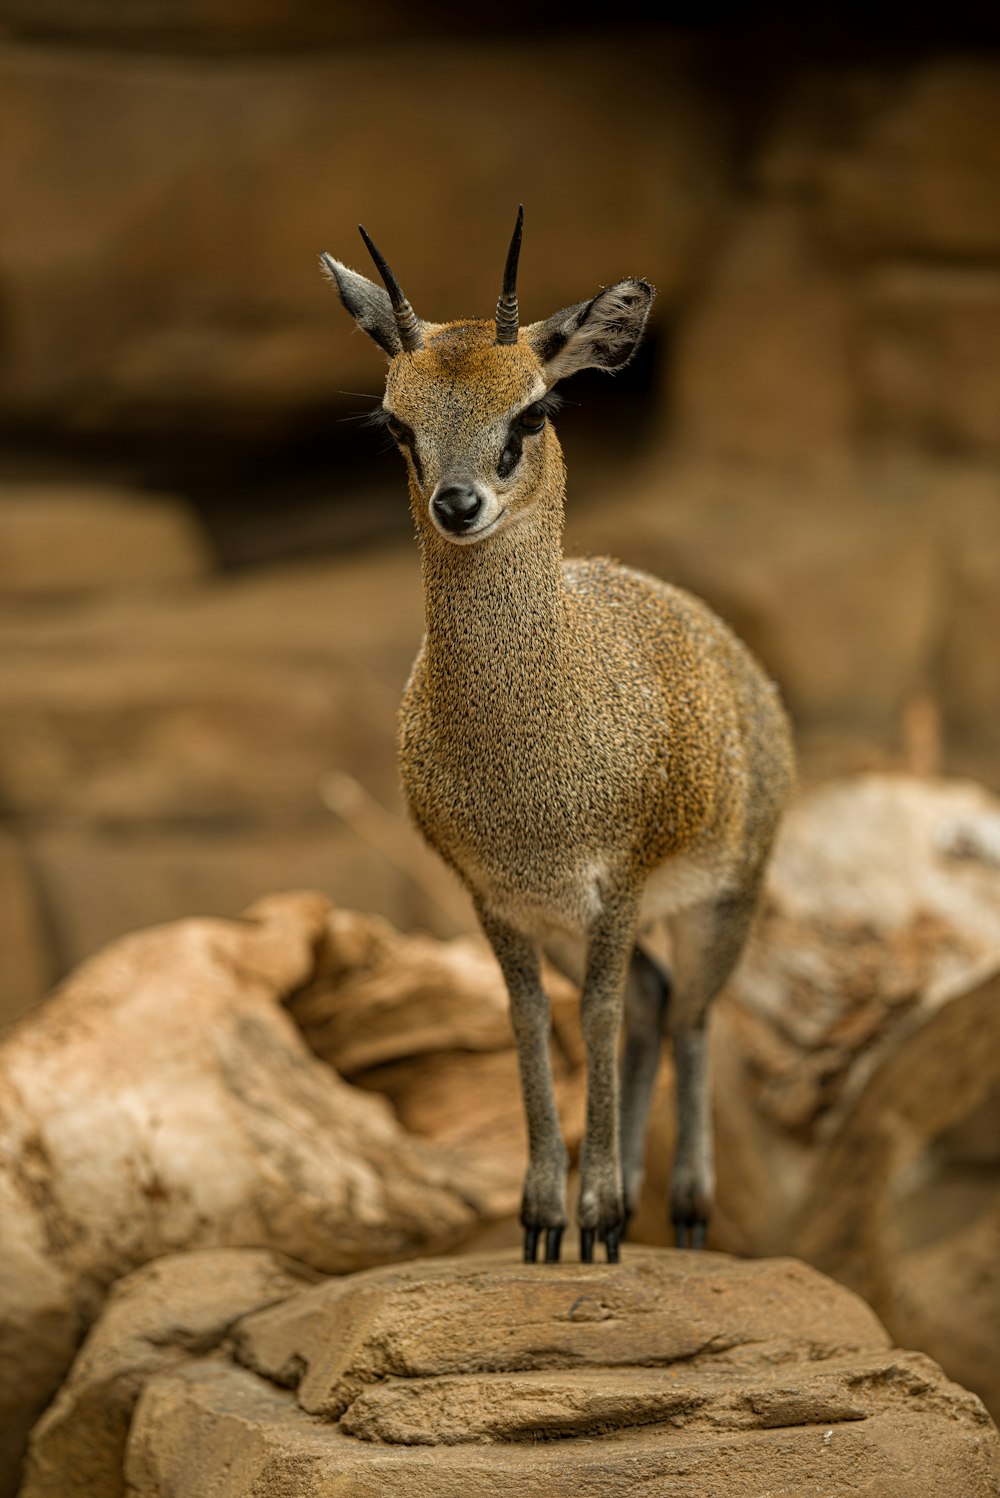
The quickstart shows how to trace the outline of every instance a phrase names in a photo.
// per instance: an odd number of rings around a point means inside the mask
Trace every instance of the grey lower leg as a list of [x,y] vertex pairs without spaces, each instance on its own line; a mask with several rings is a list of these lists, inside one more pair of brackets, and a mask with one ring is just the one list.
[[621,1167],[617,1051],[626,976],[632,953],[636,911],[635,900],[626,897],[609,904],[591,932],[581,1007],[581,1017],[587,1056],[587,1094],[586,1123],[581,1158],[581,1178],[578,1216],[581,1233],[581,1259],[592,1258],[595,1237],[605,1241],[609,1261],[616,1260],[625,1222]]
[[625,1038],[622,1061],[621,1100],[621,1146],[626,1215],[630,1218],[636,1211],[644,1173],[645,1138],[648,1115],[657,1074],[670,988],[669,975],[637,945],[633,952],[625,992]]
[[525,1259],[534,1261],[541,1232],[545,1232],[545,1259],[558,1260],[562,1233],[566,1223],[566,1179],[567,1157],[555,1104],[549,1044],[551,1028],[549,1002],[541,982],[538,952],[529,940],[482,910],[479,916],[502,970],[508,990],[528,1132],[529,1162],[522,1199],[521,1220],[525,1230]]
[[741,894],[694,907],[671,920],[675,989],[671,1026],[676,1072],[678,1138],[670,1192],[670,1209],[678,1246],[701,1247],[704,1243],[714,1195],[715,1176],[707,1047],[707,1020],[710,1003],[725,982],[740,955],[750,928],[757,898],[757,883],[750,880]]
[[704,1243],[714,1195],[714,1153],[707,1060],[707,1017],[701,1024],[678,1030],[674,1037],[674,1053],[676,1076],[678,1131],[675,1157],[671,1180],[670,1207],[677,1245],[681,1247],[701,1248]]

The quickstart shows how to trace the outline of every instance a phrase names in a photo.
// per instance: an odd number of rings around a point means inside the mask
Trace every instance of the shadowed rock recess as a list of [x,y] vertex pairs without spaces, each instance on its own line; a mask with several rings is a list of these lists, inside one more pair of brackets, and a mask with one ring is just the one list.
[[204,1498],[350,1495],[384,1498],[506,1493],[547,1495],[783,1495],[819,1493],[970,1498],[1000,1493],[1000,1439],[979,1400],[950,1383],[929,1358],[894,1348],[876,1317],[857,1297],[795,1260],[743,1262],[722,1255],[632,1249],[622,1265],[526,1267],[507,1256],[427,1260],[305,1285],[269,1255],[238,1249],[173,1256],[136,1272],[117,1288],[58,1398],[35,1432],[22,1498],[61,1498],[73,1473],[92,1498]]

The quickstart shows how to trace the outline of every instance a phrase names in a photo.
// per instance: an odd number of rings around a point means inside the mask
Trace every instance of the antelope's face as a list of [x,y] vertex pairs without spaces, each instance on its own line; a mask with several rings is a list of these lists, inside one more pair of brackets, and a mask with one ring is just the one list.
[[492,323],[473,323],[426,327],[424,348],[394,357],[389,371],[382,413],[385,424],[406,458],[418,524],[431,524],[447,541],[468,545],[485,539],[530,510],[541,489],[545,465],[562,459],[548,420],[557,400],[549,391],[541,363],[529,344],[497,345]]
[[544,478],[555,467],[561,492],[562,457],[548,420],[558,400],[551,392],[557,381],[587,366],[613,371],[627,363],[640,339],[653,297],[653,288],[643,280],[623,280],[537,324],[519,330],[516,285],[522,218],[519,211],[494,322],[431,324],[418,320],[390,269],[366,234],[361,231],[383,279],[384,289],[325,254],[321,259],[349,313],[391,358],[381,418],[406,458],[417,522],[457,545],[478,544],[527,515],[553,488]]

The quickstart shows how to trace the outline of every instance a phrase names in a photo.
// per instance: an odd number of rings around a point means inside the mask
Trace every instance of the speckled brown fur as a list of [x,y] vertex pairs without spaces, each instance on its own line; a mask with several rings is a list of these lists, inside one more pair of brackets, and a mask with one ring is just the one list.
[[[708,1005],[742,950],[774,831],[792,784],[791,740],[777,693],[745,648],[705,605],[683,591],[607,559],[563,561],[561,544],[566,470],[551,422],[526,439],[512,475],[499,479],[498,460],[520,414],[556,381],[579,366],[618,367],[638,340],[652,294],[644,282],[624,282],[543,324],[521,329],[516,346],[497,346],[492,323],[421,324],[423,347],[391,358],[384,407],[404,427],[411,502],[421,550],[427,632],[407,687],[400,717],[400,762],[407,801],[422,833],[467,884],[508,981],[528,1118],[530,1158],[522,1210],[530,1251],[542,1229],[556,1255],[565,1212],[565,1162],[548,1063],[548,1010],[537,967],[541,948],[583,979],[582,1018],[588,1049],[588,1108],[578,1212],[585,1250],[596,1232],[612,1252],[641,1178],[642,1135],[667,1004],[664,980],[635,943],[645,922],[666,917],[673,937],[674,983],[669,1019],[678,1067],[679,1145],[670,1203],[682,1237],[700,1242],[712,1195],[711,1133],[704,1074],[704,1022]],[[431,503],[456,483],[479,496],[483,514],[468,533],[450,534]],[[614,1061],[625,996],[626,1038],[621,1119]],[[335,267],[342,297],[359,321],[357,276]],[[370,288],[371,314],[385,317]]]

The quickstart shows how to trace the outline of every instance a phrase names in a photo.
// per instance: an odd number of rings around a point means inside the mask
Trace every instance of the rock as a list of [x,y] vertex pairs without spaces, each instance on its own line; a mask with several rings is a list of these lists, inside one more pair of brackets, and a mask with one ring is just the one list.
[[807,1267],[790,1261],[742,1263],[721,1256],[630,1250],[620,1266],[527,1267],[505,1258],[430,1261],[369,1273],[293,1293],[274,1307],[242,1317],[234,1329],[233,1348],[243,1368],[219,1354],[151,1375],[139,1402],[127,1445],[126,1470],[134,1498],[294,1492],[302,1498],[345,1492],[360,1495],[447,1495],[513,1490],[536,1495],[615,1495],[668,1485],[676,1495],[801,1493],[812,1487],[871,1495],[989,1495],[1000,1478],[1000,1439],[978,1400],[947,1382],[931,1360],[895,1349],[866,1306]]
[[866,88],[853,79],[855,102],[851,129],[841,132],[839,151],[829,153],[825,180],[827,220],[836,239],[854,254],[976,259],[1000,253],[1000,207],[993,186],[1000,174],[1000,68],[992,61],[969,59],[933,60],[867,81]]
[[845,738],[853,731],[888,754],[904,704],[929,678],[948,581],[943,560],[960,542],[939,537],[925,500],[927,481],[905,464],[866,469],[836,464],[806,472],[691,461],[669,470],[649,468],[616,506],[570,518],[573,549],[588,552],[610,547],[625,560],[690,589],[707,600],[754,650],[777,680],[799,732],[835,724]]
[[[716,1009],[713,1025],[719,1211],[712,1242],[733,1251],[796,1253],[866,1297],[894,1335],[912,1340],[990,1400],[996,1398],[995,1355],[981,1329],[1000,1323],[1000,1279],[987,1270],[1000,1210],[1000,1137],[988,1122],[1000,1115],[1000,802],[975,785],[868,775],[818,788],[801,799],[779,833],[762,912],[742,963]],[[637,1231],[660,1239],[674,1129],[670,1099],[665,1093],[654,1113],[649,1149],[650,1177]]]
[[34,1429],[19,1498],[65,1498],[69,1484],[88,1498],[124,1498],[124,1451],[133,1409],[142,1387],[154,1373],[217,1350],[224,1342],[230,1326],[241,1315],[287,1297],[313,1278],[305,1268],[264,1251],[227,1249],[165,1256],[119,1281],[109,1293],[100,1318],[74,1362],[71,1375]]
[[0,1204],[0,1494],[12,1493],[23,1438],[60,1383],[80,1335],[95,1315],[106,1287],[133,1268],[176,1248],[239,1245],[271,1248],[332,1272],[454,1244],[478,1225],[474,1185],[455,1156],[414,1141],[397,1125],[385,1101],[350,1087],[312,1056],[280,1001],[310,979],[329,904],[322,896],[289,895],[261,903],[241,921],[191,921],[138,934],[107,949],[76,973],[44,1007],[15,1030],[0,1047]]
[[[970,744],[980,748],[986,765],[1000,763],[1000,715],[991,709],[991,704],[1000,704],[1000,653],[985,646],[1000,636],[1000,591],[995,584],[1000,571],[1000,474],[974,471],[960,472],[940,484],[938,498],[941,514],[948,517],[941,530],[964,538],[964,544],[954,552],[952,566],[953,584],[946,618],[938,692],[955,746]],[[987,771],[991,784],[994,779],[991,769]]]
[[668,389],[682,441],[694,451],[712,456],[783,463],[821,458],[850,448],[854,415],[850,338],[851,298],[846,277],[826,258],[797,205],[767,204],[753,206],[737,218],[695,301],[680,323],[675,373]]
[[20,840],[0,830],[0,1032],[30,1004],[42,996],[53,975],[52,962],[36,879]]
[[186,826],[250,817],[286,823],[321,808],[320,783],[333,755],[341,754],[345,769],[366,761],[370,774],[377,764],[385,781],[395,772],[392,743],[364,714],[363,699],[351,715],[351,678],[332,680],[329,669],[283,660],[238,660],[207,645],[200,652],[124,650],[90,660],[46,653],[8,659],[0,669],[0,768],[10,804],[19,814],[118,823],[179,821]]
[[[347,1080],[388,1097],[401,1123],[413,1133],[458,1150],[477,1180],[479,1197],[491,1218],[513,1217],[519,1207],[527,1146],[517,1061],[505,985],[495,960],[481,936],[456,938],[443,943],[421,934],[401,935],[380,919],[345,910],[332,911],[312,983],[291,997],[288,1007],[313,1050]],[[576,988],[551,969],[545,973],[553,1017],[552,1071],[567,1147],[574,1154],[583,1135],[585,1064]]]
[[[420,925],[448,934],[456,928],[434,896],[386,858],[384,852],[365,843],[319,808],[317,815],[283,825],[277,818],[183,827],[131,825],[37,830],[26,839],[31,861],[46,892],[49,942],[62,973],[102,946],[148,924],[182,920],[201,912],[230,919],[271,889],[301,885],[324,890],[334,898],[384,910],[404,925]],[[402,822],[396,835],[417,838]]]
[[[603,38],[537,36],[527,51],[518,37],[479,43],[440,39],[415,59],[410,41],[259,57],[229,56],[221,66],[177,55],[8,45],[0,58],[0,136],[10,144],[0,164],[0,278],[5,313],[0,409],[8,420],[54,422],[63,427],[274,431],[381,379],[381,356],[363,339],[351,338],[335,297],[318,273],[323,248],[362,267],[369,263],[354,226],[369,225],[422,316],[491,316],[517,202],[528,205],[531,251],[524,256],[522,304],[528,317],[543,317],[632,269],[652,278],[666,307],[695,270],[726,183],[726,148],[713,109],[691,84],[683,49],[661,39],[615,49]],[[455,128],[455,81],[470,77],[489,104]],[[435,162],[438,170],[399,169],[401,141],[412,163]],[[552,200],[552,156],[542,139],[559,155],[559,203]],[[443,226],[445,238],[425,234],[430,222]],[[449,234],[461,252],[441,252]]]
[[114,0],[90,0],[84,12],[65,0],[7,0],[5,25],[11,35],[92,46],[98,36],[103,44],[145,50],[222,51],[350,44],[376,38],[389,43],[407,28],[408,15],[397,0],[384,0],[363,9],[331,9],[308,0],[258,0],[250,7],[241,0],[170,0],[168,4],[153,0],[123,10]]
[[208,572],[208,547],[192,514],[180,500],[109,486],[84,483],[13,485],[8,481],[0,485],[0,594],[55,594],[103,588],[139,589],[192,580]]
[[874,437],[916,450],[996,454],[1000,442],[995,415],[1000,406],[1000,366],[995,355],[1000,347],[1000,273],[993,269],[944,269],[937,267],[897,265],[871,272],[860,289],[857,346],[858,398],[866,430]]

